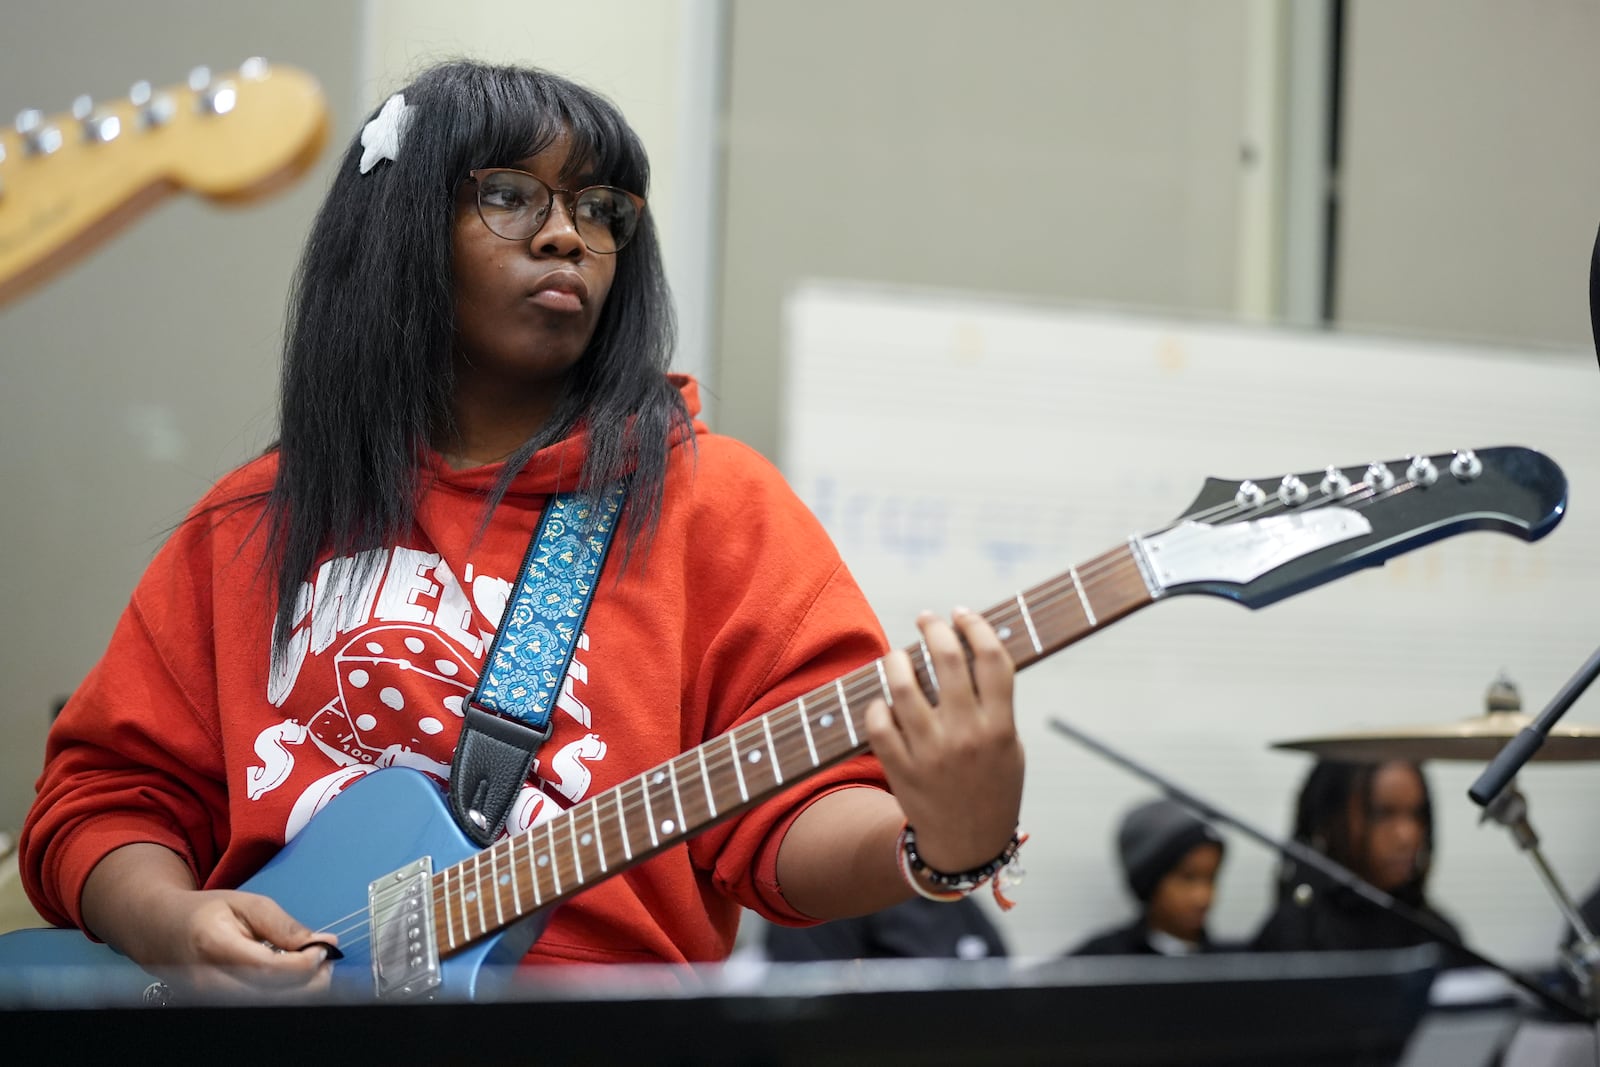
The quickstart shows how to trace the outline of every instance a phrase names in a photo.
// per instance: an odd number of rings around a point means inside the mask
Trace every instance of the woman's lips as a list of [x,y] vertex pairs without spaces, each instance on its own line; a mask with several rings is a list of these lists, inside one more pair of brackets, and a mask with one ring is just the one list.
[[582,301],[576,293],[568,289],[550,288],[535,292],[529,299],[537,305],[555,311],[575,313],[582,310]]
[[562,312],[581,312],[587,297],[587,286],[581,275],[571,270],[561,269],[554,271],[540,279],[529,296],[530,301],[547,309]]

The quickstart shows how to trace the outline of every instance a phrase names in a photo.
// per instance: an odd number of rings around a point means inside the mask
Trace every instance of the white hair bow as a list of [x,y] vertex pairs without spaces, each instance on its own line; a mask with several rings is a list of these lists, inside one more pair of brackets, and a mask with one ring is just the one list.
[[396,93],[387,100],[378,114],[362,130],[360,141],[364,149],[359,166],[360,173],[367,174],[380,160],[397,160],[401,139],[416,107],[406,105],[403,94]]

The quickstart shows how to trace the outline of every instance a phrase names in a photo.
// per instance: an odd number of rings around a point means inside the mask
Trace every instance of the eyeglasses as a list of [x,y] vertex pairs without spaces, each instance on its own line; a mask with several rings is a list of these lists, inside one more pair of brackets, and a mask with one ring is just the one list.
[[600,254],[615,254],[631,240],[647,204],[642,196],[610,186],[591,186],[575,191],[551,188],[528,172],[504,167],[470,170],[469,177],[476,185],[476,206],[481,219],[494,234],[511,241],[528,240],[540,231],[547,220],[555,194],[565,196],[569,215],[580,238],[590,251]]

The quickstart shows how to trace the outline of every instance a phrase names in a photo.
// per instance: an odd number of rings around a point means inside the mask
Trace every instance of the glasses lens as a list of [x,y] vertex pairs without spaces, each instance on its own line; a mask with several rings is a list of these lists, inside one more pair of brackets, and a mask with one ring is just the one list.
[[633,235],[639,220],[639,212],[635,203],[624,191],[610,187],[598,186],[585,189],[578,194],[574,206],[574,221],[580,236],[591,250],[600,253],[613,253],[621,249]]
[[[546,224],[552,201],[552,191],[532,175],[513,170],[499,170],[481,174],[478,180],[477,201],[480,215],[488,228],[501,237],[512,240],[528,240]],[[586,246],[595,253],[613,253],[619,251],[633,235],[639,221],[640,210],[635,200],[623,190],[605,186],[593,186],[582,190],[570,201],[572,222]]]
[[548,214],[551,198],[550,191],[542,182],[528,174],[512,171],[496,171],[482,176],[478,183],[478,208],[484,223],[496,234],[510,240],[530,239],[542,226]]

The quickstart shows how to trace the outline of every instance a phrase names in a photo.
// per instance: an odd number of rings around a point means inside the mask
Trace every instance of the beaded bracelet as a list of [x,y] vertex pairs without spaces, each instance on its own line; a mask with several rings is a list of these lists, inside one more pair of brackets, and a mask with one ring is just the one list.
[[[952,902],[967,896],[992,879],[992,888],[997,904],[1004,910],[1009,910],[1014,904],[1002,891],[1020,883],[1025,873],[1016,861],[1019,850],[1029,836],[1015,831],[999,855],[980,867],[954,874],[936,870],[925,863],[917,851],[914,829],[907,822],[897,840],[897,863],[902,876],[914,891],[924,898],[941,902]],[[920,872],[936,888],[928,889],[918,876]]]
[[907,834],[909,827],[904,827],[898,837],[896,847],[896,858],[898,869],[902,877],[914,892],[925,899],[942,903],[951,903],[964,898],[971,891],[951,890],[930,890],[912,871],[908,865]]

